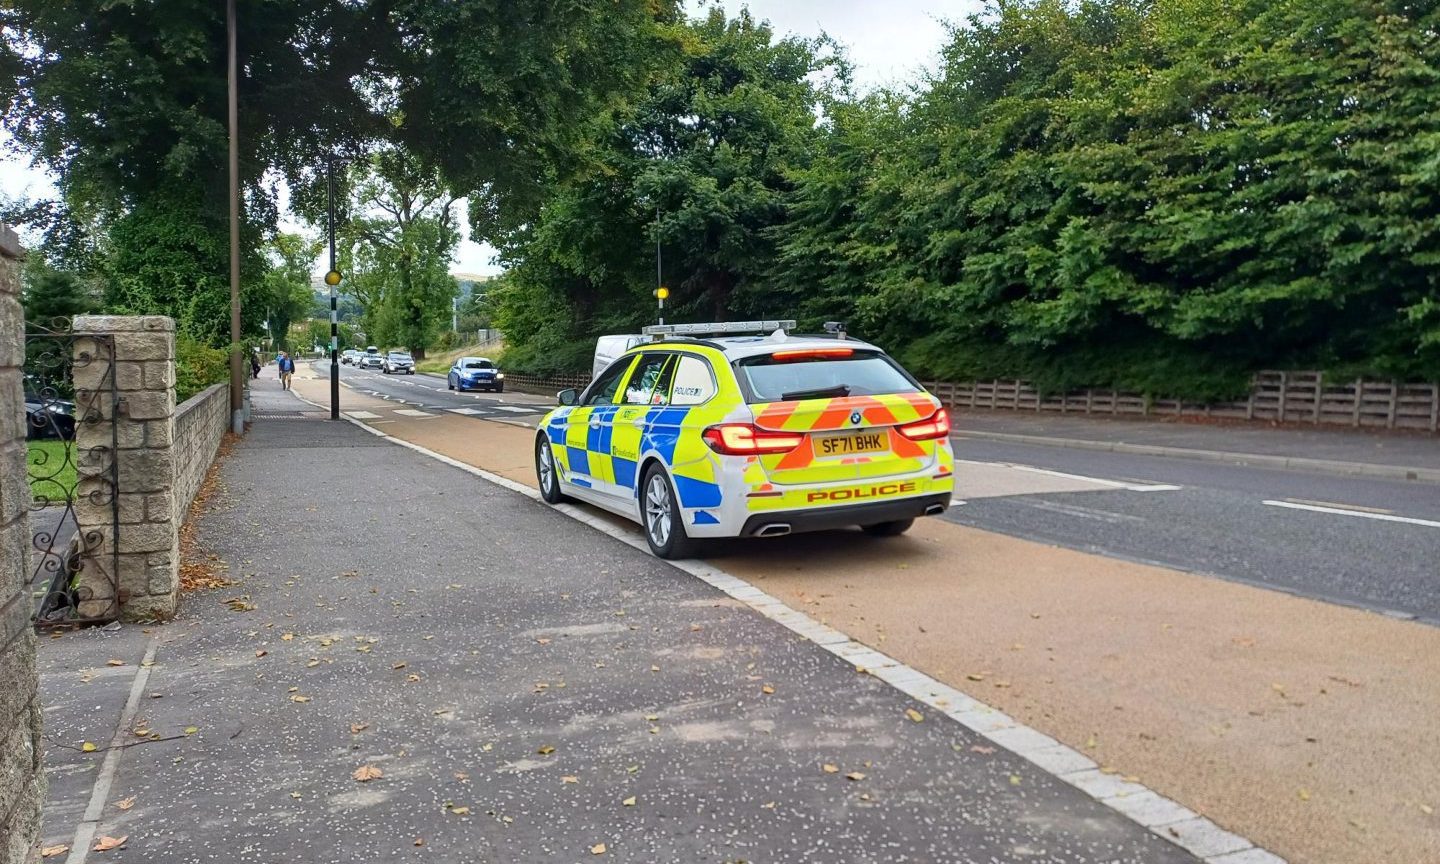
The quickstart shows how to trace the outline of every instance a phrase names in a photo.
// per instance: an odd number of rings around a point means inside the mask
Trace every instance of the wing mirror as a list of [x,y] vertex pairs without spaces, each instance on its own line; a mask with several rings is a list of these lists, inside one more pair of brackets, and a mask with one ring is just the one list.
[[560,406],[572,406],[577,403],[579,394],[577,389],[571,388],[560,391],[557,395],[557,400]]

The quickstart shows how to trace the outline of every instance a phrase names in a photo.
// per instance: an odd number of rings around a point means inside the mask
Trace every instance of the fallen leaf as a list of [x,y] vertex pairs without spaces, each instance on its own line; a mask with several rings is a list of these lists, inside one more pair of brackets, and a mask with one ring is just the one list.
[[578,784],[579,780],[578,776],[570,775],[562,776],[562,783],[567,784]]
[[632,796],[621,801],[623,806],[635,806],[637,800],[636,796]]
[[481,750],[484,752],[490,752],[493,748],[493,743],[486,743],[481,745]]
[[535,751],[540,755],[549,755],[555,752],[555,748],[549,745],[545,745],[539,748]]
[[1305,801],[1309,801],[1311,797],[1311,793],[1306,789],[1302,788],[1298,790],[1298,796],[1300,800]]
[[770,684],[766,684],[762,686],[762,693],[767,694],[773,694],[775,690],[774,686]]
[[651,672],[659,672],[661,668],[657,665],[653,665],[649,668]]
[[1021,777],[1018,775],[1010,775],[1009,781],[1011,785],[1017,786],[1021,784]]
[[605,843],[599,843],[589,848],[590,852],[595,855],[601,855],[605,854],[607,848]]
[[914,722],[921,722],[924,720],[924,716],[918,711],[912,708],[906,710],[906,716]]
[[537,638],[537,643],[541,645],[546,645],[551,644],[552,639],[548,638]]
[[135,796],[131,796],[116,802],[116,807],[122,811],[131,809],[134,805],[136,800]]
[[660,728],[657,726],[652,726],[648,729],[650,734],[657,734],[660,732]]
[[1418,807],[1423,814],[1428,815],[1434,815],[1434,808],[1428,805],[1424,804],[1419,804]]
[[292,641],[295,637],[295,633],[283,633],[280,637],[282,641]]
[[89,741],[82,743],[81,751],[85,752],[94,752],[97,748],[95,744]]
[[115,667],[125,666],[125,661],[118,659],[110,659],[106,661],[108,666]]
[[838,766],[831,764],[822,764],[822,770],[826,773],[838,773],[839,770]]
[[655,715],[646,715],[644,719],[651,722],[660,720],[659,715]]
[[352,734],[357,734],[368,728],[369,724],[367,723],[356,723],[351,725],[350,730]]
[[994,747],[983,745],[973,745],[969,748],[971,752],[973,752],[985,755],[996,753],[996,748]]
[[255,657],[260,658],[265,657],[269,652],[263,649],[255,651]]
[[407,681],[412,682],[419,682],[422,678],[417,674],[412,673],[407,676]]
[[865,779],[866,775],[861,772],[852,772],[846,775],[847,779],[854,781],[859,781]]
[[358,782],[366,782],[383,777],[383,772],[380,768],[370,765],[363,765],[353,772],[352,777]]
[[772,801],[761,805],[762,809],[775,809],[777,802]]
[[65,844],[58,844],[52,846],[44,847],[41,851],[42,858],[56,857],[69,851],[69,846]]
[[306,668],[313,668],[319,665],[321,661],[317,658],[310,658],[306,664]]
[[289,793],[292,799],[300,799],[302,796],[300,792],[296,791],[291,791],[293,792]]
[[298,694],[296,694],[291,696],[291,701],[298,703],[307,703],[312,700],[310,697]]
[[985,677],[984,674],[978,673],[970,673],[966,676],[968,680],[979,682],[979,681],[983,681]]
[[398,670],[406,668],[408,664],[406,661],[398,661],[392,664],[392,670]]
[[98,840],[92,850],[101,852],[111,850],[121,846],[128,840],[128,835],[124,835],[118,838],[107,835],[103,835]]
[[198,733],[199,728],[195,726],[184,727],[183,733],[187,735],[192,735]]
[[454,772],[454,777],[457,781],[464,782],[468,781],[469,777],[468,773],[464,772]]
[[426,844],[423,838],[417,838],[413,841],[413,845],[417,847],[422,847]]
[[453,815],[462,816],[470,814],[470,808],[467,806],[463,806],[451,808],[449,812]]

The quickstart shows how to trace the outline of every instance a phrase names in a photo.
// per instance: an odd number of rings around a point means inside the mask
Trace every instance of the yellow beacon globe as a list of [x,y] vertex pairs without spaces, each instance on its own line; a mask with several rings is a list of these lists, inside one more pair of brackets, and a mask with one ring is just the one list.
[[341,274],[335,270],[330,270],[323,277],[326,285],[335,286],[341,282]]
[[668,299],[670,293],[667,287],[658,287],[655,292],[656,297],[661,300]]

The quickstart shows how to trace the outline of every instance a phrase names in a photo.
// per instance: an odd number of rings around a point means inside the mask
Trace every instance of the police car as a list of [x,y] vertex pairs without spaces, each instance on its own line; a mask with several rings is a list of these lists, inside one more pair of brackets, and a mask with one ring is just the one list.
[[649,340],[624,351],[583,389],[558,393],[560,405],[542,419],[535,445],[536,470],[543,499],[552,504],[575,498],[640,522],[652,552],[663,559],[690,556],[696,538],[772,536],[855,525],[877,538],[902,534],[917,517],[942,513],[952,500],[954,463],[948,416],[942,405],[881,349],[838,332],[827,336],[794,335],[792,320],[706,325],[674,325],[645,328]]

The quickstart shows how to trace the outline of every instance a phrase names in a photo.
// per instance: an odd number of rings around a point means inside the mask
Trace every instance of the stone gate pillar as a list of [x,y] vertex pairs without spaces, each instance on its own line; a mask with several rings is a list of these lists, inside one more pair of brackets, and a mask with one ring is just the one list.
[[38,859],[37,840],[45,788],[40,749],[41,714],[37,696],[34,632],[31,623],[32,599],[25,588],[32,564],[29,513],[31,498],[26,465],[26,430],[22,390],[22,371],[24,360],[24,319],[19,300],[19,261],[22,253],[15,233],[0,225],[0,864],[18,864]]
[[[97,410],[77,420],[76,439],[80,477],[76,499],[77,535],[102,538],[98,548],[87,549],[78,578],[81,617],[104,614],[108,598],[118,597],[121,618],[131,621],[163,620],[175,614],[178,596],[178,528],[183,515],[176,504],[174,487],[175,323],[166,316],[76,316],[72,325],[76,363],[73,372],[77,404],[93,405]],[[106,336],[113,342],[113,357],[86,336]],[[116,467],[113,490],[108,488],[111,458]],[[118,516],[109,494],[118,496]]]

